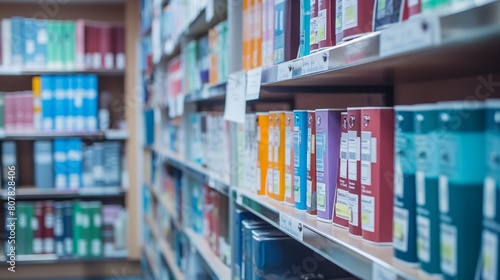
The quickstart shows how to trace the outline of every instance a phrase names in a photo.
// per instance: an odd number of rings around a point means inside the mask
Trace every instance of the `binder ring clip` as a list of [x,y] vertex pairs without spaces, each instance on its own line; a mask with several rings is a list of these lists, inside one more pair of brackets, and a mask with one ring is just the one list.
[[368,126],[370,120],[370,116],[369,116],[365,114],[363,117],[363,126],[366,127]]
[[354,127],[355,123],[355,118],[352,114],[350,117],[349,115],[349,128],[350,128]]

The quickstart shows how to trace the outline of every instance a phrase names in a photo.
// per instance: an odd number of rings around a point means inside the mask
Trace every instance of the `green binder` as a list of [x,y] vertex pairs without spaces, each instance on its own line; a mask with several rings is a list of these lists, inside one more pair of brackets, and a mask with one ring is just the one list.
[[102,257],[102,219],[101,210],[102,206],[101,202],[98,201],[89,203],[89,209],[88,207],[90,220],[89,235],[89,244],[90,248],[89,250],[90,256],[94,258],[98,257]]

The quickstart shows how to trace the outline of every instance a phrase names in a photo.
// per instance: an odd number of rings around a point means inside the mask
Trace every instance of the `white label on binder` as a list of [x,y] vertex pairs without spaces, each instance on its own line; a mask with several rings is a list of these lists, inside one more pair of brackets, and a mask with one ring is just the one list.
[[483,215],[488,218],[494,219],[495,218],[496,206],[496,195],[495,180],[491,177],[489,176],[485,178],[484,187],[485,185],[484,192],[484,196],[483,201],[484,199],[483,210]]
[[279,213],[280,218],[279,225],[281,230],[291,236],[299,240],[299,241],[303,241],[303,231],[304,229],[302,223],[291,217],[283,213]]

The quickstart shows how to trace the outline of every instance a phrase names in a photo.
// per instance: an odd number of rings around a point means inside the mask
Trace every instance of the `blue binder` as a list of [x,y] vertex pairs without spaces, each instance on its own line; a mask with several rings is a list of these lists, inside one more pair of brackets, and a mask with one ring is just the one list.
[[306,210],[307,174],[307,122],[308,118],[307,115],[307,111],[303,110],[294,110],[294,145],[293,143],[294,150],[294,191],[295,207],[299,210]]

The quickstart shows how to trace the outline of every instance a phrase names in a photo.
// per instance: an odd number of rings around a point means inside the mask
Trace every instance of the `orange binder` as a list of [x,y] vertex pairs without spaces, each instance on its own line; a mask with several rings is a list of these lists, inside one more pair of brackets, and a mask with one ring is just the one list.
[[256,68],[262,65],[262,0],[253,0],[254,7],[253,10],[253,26],[252,30],[253,36],[252,68]]
[[208,34],[209,38],[210,62],[209,75],[209,83],[212,84],[216,84],[218,81],[218,58],[217,54],[218,42],[218,33],[216,28],[211,28],[213,29],[210,29]]
[[268,171],[266,179],[267,179],[267,186],[266,195],[274,199],[274,193],[275,177],[274,179],[275,171],[275,157],[277,160],[277,149],[275,152],[275,140],[276,136],[275,129],[275,122],[276,114],[272,112],[268,113],[269,119],[269,128],[268,151]]
[[259,177],[256,188],[259,195],[264,195],[266,194],[268,167],[269,163],[268,159],[269,131],[269,117],[267,113],[257,113],[258,130],[257,134],[258,148],[258,153],[257,174]]

